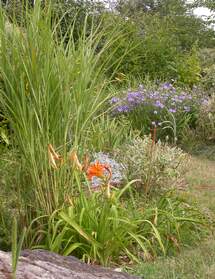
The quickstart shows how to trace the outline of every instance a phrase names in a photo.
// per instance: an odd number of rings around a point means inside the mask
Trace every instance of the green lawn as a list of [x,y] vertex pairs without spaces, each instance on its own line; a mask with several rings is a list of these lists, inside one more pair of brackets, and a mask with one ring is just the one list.
[[136,269],[135,274],[143,276],[147,279],[209,279],[215,279],[215,240],[210,240],[203,243],[198,247],[194,249],[190,249],[183,252],[177,257],[170,258],[164,259],[159,259],[153,263],[146,263],[141,265]]

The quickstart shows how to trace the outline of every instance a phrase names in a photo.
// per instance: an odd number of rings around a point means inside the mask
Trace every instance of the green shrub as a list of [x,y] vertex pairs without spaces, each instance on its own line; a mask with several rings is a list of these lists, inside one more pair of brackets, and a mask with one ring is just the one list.
[[142,243],[141,237],[137,236],[138,228],[138,222],[134,218],[130,218],[128,210],[119,201],[121,194],[126,190],[124,189],[115,195],[112,193],[110,200],[102,192],[97,193],[93,192],[86,195],[81,189],[77,197],[71,197],[69,207],[54,213],[48,220],[47,227],[38,232],[35,231],[36,236],[41,235],[44,237],[45,244],[37,246],[35,248],[43,248],[60,253],[64,255],[68,255],[72,254],[88,262],[99,263],[103,265],[109,265],[114,262],[120,261],[120,256],[126,255],[128,257],[137,260],[134,254],[135,248],[134,243]]
[[191,51],[187,53],[180,57],[179,58],[176,62],[176,63],[177,82],[180,84],[185,85],[192,87],[200,82],[201,76],[201,71],[200,62],[199,58],[198,53],[195,47],[193,47]]
[[213,48],[202,48],[204,49],[200,49],[199,54],[201,65],[201,66],[203,69],[211,66],[214,64],[215,64],[215,49]]
[[[128,186],[119,191],[113,190],[110,200],[101,192],[84,194],[82,190],[77,197],[71,197],[69,206],[52,214],[48,219],[47,224],[42,226],[40,219],[35,220],[27,233],[31,233],[33,241],[31,247],[47,249],[65,255],[74,255],[82,259],[86,262],[95,263],[105,265],[111,265],[117,263],[125,264],[129,261],[134,263],[142,260],[148,260],[160,255],[172,254],[179,250],[181,246],[188,245],[198,240],[204,235],[203,230],[207,235],[208,231],[204,217],[197,209],[178,197],[172,193],[167,193],[163,196],[154,204],[150,204],[142,203],[142,199],[131,202],[122,196]],[[41,217],[41,219],[47,219],[47,217]],[[35,226],[38,222],[39,226]]]
[[201,63],[201,73],[202,77],[201,82],[203,87],[208,93],[209,94],[213,95],[214,94],[215,78],[214,79],[215,73],[215,65],[214,67],[215,61],[215,49],[213,48],[205,48],[201,50],[200,51],[199,56]]
[[201,82],[202,82],[203,87],[207,92],[208,90],[208,94],[212,94],[211,95],[215,93],[215,89],[214,91],[215,85],[215,64],[212,65],[212,66],[205,68],[204,68],[203,72],[202,76],[203,75]]
[[137,185],[137,189],[144,191],[147,194],[157,193],[165,190],[171,187],[177,187],[177,183],[182,177],[183,173],[186,168],[187,155],[183,151],[177,147],[171,147],[167,144],[163,144],[160,142],[155,143],[148,135],[143,138],[137,138],[133,140],[129,143],[125,144],[118,150],[116,154],[118,161],[122,163],[125,169],[125,172],[128,180],[134,179],[138,179]]
[[198,140],[205,142],[214,142],[215,140],[215,95],[213,95],[208,101],[204,106],[202,106],[200,111],[199,116],[197,120],[197,125],[195,131],[194,130],[196,137],[197,135]]
[[[129,19],[121,18],[120,16],[111,14],[109,16],[108,14],[103,17],[103,23],[110,31],[115,27],[113,26],[118,26],[121,35],[114,41],[112,45],[109,49],[109,52],[112,53],[111,59],[109,62],[110,67],[109,71],[109,75],[111,75],[115,67],[116,63],[118,64],[117,71],[118,75],[122,74],[125,75],[138,77],[144,75],[143,70],[143,63],[142,59],[143,53],[143,38],[137,25]],[[119,79],[117,73],[116,75],[116,79]]]
[[143,68],[143,72],[149,75],[151,79],[155,80],[156,79],[164,80],[168,79],[175,78],[174,72],[171,65],[177,62],[178,56],[178,51],[179,43],[177,39],[174,35],[173,30],[174,26],[168,18],[160,18],[157,16],[146,16],[143,20],[145,29],[144,31],[145,35],[143,39],[142,46],[142,52],[143,60],[142,58]]

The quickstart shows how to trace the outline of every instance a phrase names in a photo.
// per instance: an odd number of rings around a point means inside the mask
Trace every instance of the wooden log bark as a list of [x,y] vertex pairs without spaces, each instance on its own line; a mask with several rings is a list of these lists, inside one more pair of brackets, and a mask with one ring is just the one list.
[[[24,250],[21,254],[18,264],[16,276],[16,279],[137,279],[139,278],[125,273],[119,272],[106,268],[94,265],[88,265],[71,256],[66,257],[50,252],[42,250]],[[0,279],[12,279],[11,266],[11,253],[4,252],[0,251]]]

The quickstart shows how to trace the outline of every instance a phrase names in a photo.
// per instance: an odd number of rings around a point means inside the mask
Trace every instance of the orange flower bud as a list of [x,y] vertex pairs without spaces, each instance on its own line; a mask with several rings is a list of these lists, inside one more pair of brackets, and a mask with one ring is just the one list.
[[58,169],[59,168],[59,164],[61,165],[63,162],[63,160],[61,156],[56,153],[52,145],[50,144],[48,144],[48,153],[49,161],[51,165],[54,169]]
[[76,151],[73,150],[70,154],[69,156],[69,160],[71,161],[73,166],[75,166],[78,170],[82,171],[83,168],[80,162],[79,163],[79,159],[78,159]]

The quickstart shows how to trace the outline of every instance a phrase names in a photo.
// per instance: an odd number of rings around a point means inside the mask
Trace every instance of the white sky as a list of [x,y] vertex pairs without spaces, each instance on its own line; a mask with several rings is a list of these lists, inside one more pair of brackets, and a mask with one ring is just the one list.
[[203,17],[212,15],[212,13],[208,8],[204,7],[199,7],[195,9],[194,10],[194,14],[198,16],[203,16]]
[[[194,9],[193,14],[194,12],[194,15],[201,17],[204,19],[204,18],[206,19],[211,16],[212,17],[215,19],[215,12],[213,12],[209,9],[205,7],[201,7]],[[211,29],[212,27],[215,31],[215,24],[213,24],[215,23],[211,24]]]

